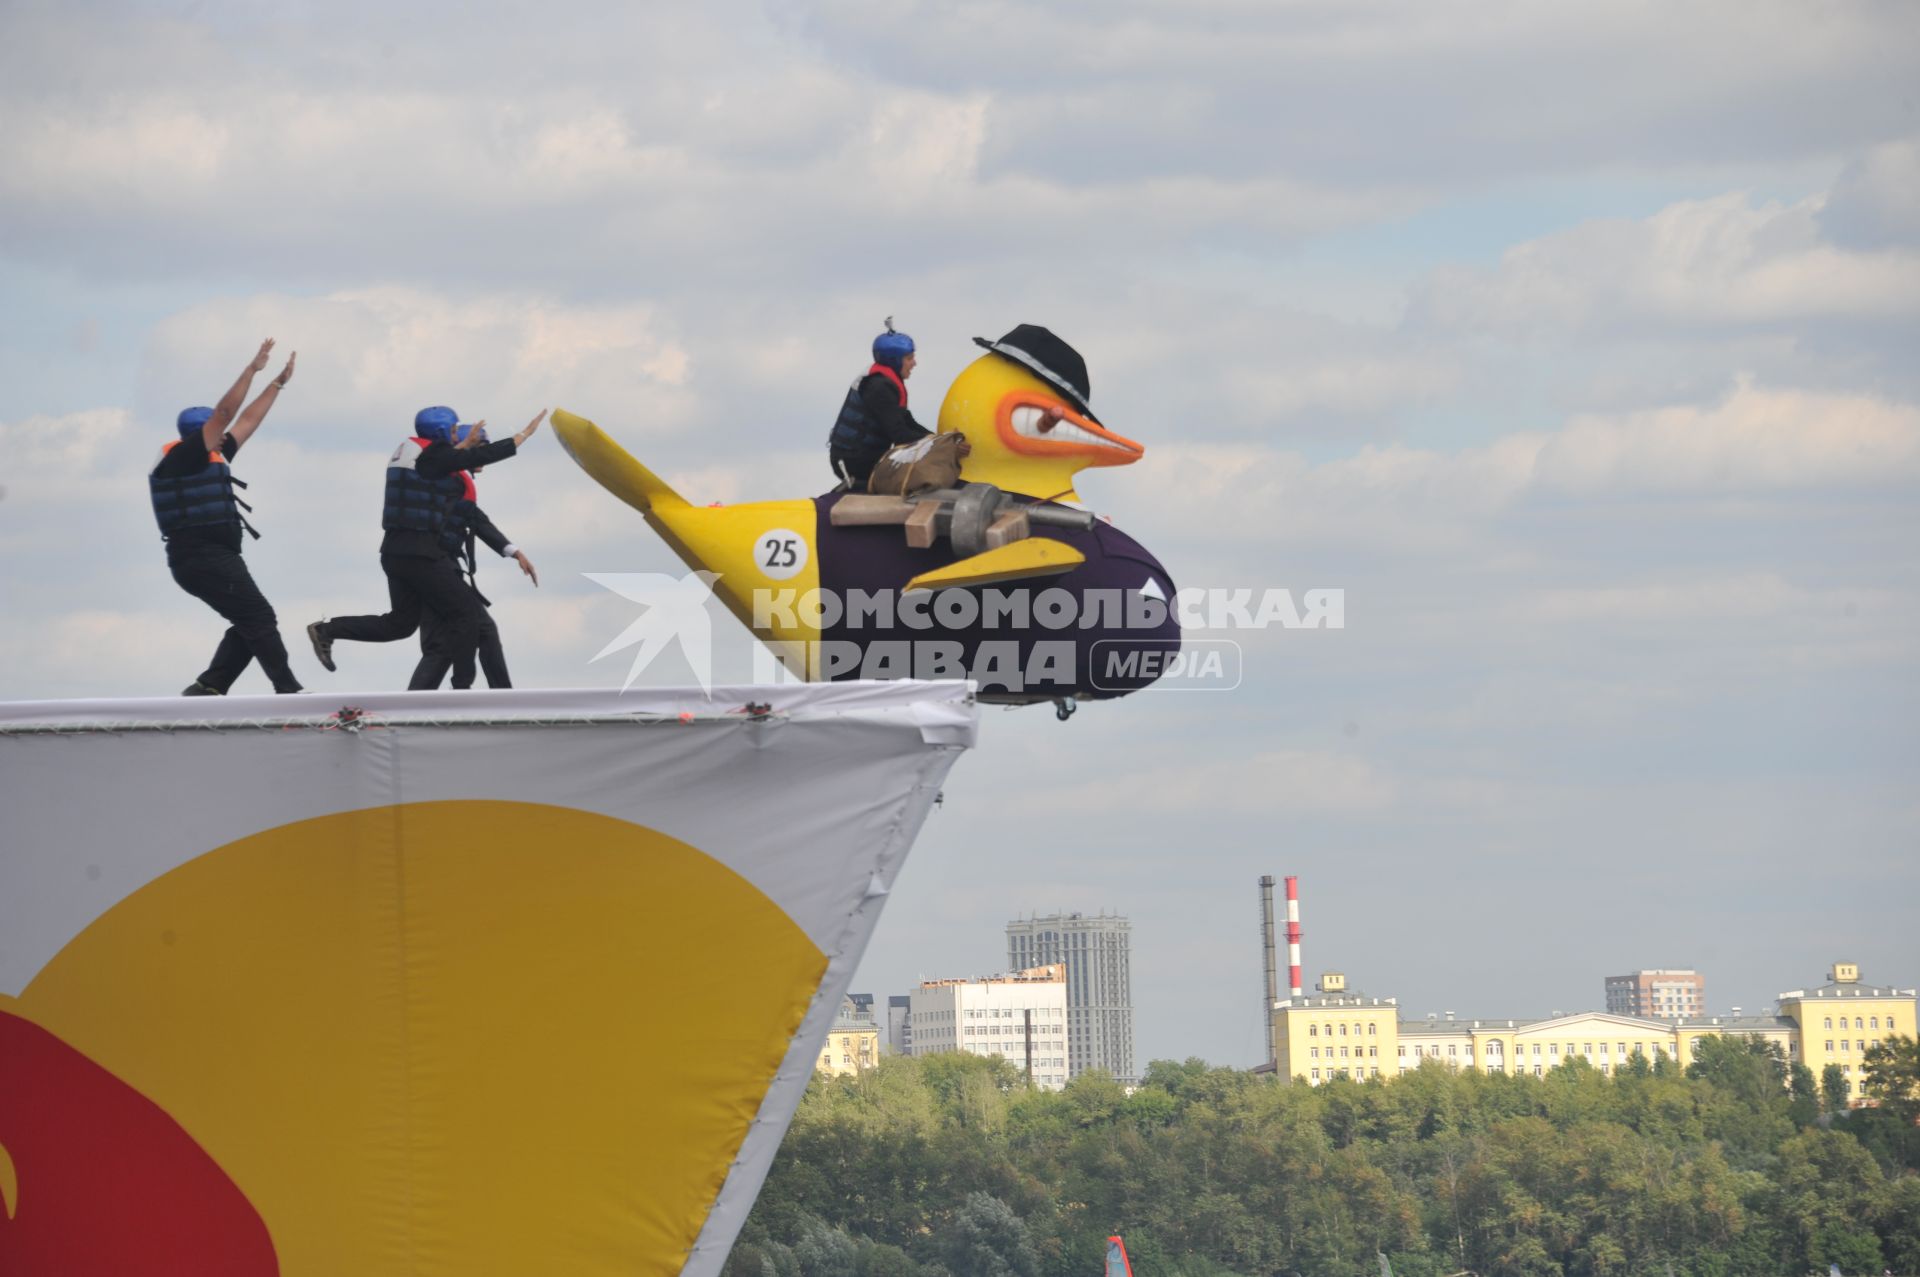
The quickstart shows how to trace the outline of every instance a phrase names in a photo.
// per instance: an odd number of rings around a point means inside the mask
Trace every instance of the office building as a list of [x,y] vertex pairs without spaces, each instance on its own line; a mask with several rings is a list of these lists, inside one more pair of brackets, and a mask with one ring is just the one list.
[[1130,923],[1126,918],[1110,915],[1089,916],[1077,912],[1037,916],[1007,924],[1008,962],[1015,970],[1059,963],[1066,969],[1071,1077],[1092,1069],[1106,1070],[1124,1085],[1137,1085],[1138,1077],[1134,1062],[1134,1016],[1131,998]]
[[955,1050],[983,1056],[1000,1056],[1017,1067],[1037,1089],[1061,1090],[1069,1078],[1070,1048],[1068,1035],[1067,974],[1062,964],[1052,964],[999,976],[925,981],[910,995],[911,1053],[917,1057]]
[[1606,1009],[1609,1013],[1636,1017],[1674,1020],[1697,1017],[1706,1013],[1704,978],[1693,969],[1650,969],[1619,976],[1607,977],[1605,981]]

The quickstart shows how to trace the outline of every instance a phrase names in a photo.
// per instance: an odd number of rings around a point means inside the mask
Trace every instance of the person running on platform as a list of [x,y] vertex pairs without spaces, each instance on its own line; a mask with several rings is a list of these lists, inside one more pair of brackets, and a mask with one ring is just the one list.
[[[450,550],[484,609],[490,609],[492,603],[478,588],[476,543],[483,543],[502,557],[516,560],[524,574],[538,587],[537,573],[524,552],[509,540],[474,501],[464,499],[456,505],[445,526]],[[477,653],[478,664],[491,690],[512,687],[499,629],[490,611],[483,611]],[[488,442],[483,423],[456,427],[456,446],[464,448]],[[451,672],[451,686],[458,690],[470,689],[475,682],[474,663],[456,661]],[[432,612],[423,612],[420,633],[423,656],[436,640],[438,621]],[[476,478],[482,468],[476,467],[467,472]]]
[[491,443],[477,443],[478,434],[468,437],[465,448],[454,444],[458,418],[451,408],[438,406],[421,410],[415,417],[414,434],[401,442],[387,463],[381,564],[388,581],[391,607],[386,614],[341,617],[313,622],[306,628],[317,659],[329,672],[336,668],[331,651],[336,641],[389,642],[411,637],[429,612],[434,622],[433,642],[414,669],[408,690],[435,689],[455,665],[473,662],[486,609],[462,575],[450,549],[447,525],[460,501],[474,498],[471,470],[515,456],[547,416],[544,410],[513,438]]

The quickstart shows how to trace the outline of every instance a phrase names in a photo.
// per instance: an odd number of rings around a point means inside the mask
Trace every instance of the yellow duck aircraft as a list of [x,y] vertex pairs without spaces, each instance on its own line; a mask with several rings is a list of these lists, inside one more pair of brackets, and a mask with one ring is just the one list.
[[[601,485],[636,509],[690,568],[717,574],[712,587],[734,614],[793,670],[812,680],[863,677],[974,677],[985,700],[1021,703],[1055,700],[1065,718],[1075,700],[1119,696],[1154,681],[1180,647],[1177,623],[1166,606],[1175,589],[1165,569],[1130,537],[1063,502],[1078,502],[1074,479],[1083,468],[1132,464],[1145,449],[1103,427],[1088,406],[1085,367],[1076,351],[1042,327],[1022,324],[997,342],[975,339],[988,351],[955,378],[938,413],[939,434],[963,434],[969,446],[956,489],[910,499],[845,494],[724,506],[694,505],[587,419],[557,408],[551,420],[568,454]],[[792,605],[819,590],[844,602],[852,591],[890,592],[909,610],[905,596],[954,588],[1009,587],[1019,619],[930,627],[886,618]],[[1028,607],[1040,589],[1068,590],[1074,616],[1065,626],[1034,621]],[[1158,600],[1160,607],[1134,607],[1129,625],[1120,615],[1137,600]],[[936,650],[942,640],[959,643],[958,653]],[[943,612],[949,622],[968,613],[959,607]]]

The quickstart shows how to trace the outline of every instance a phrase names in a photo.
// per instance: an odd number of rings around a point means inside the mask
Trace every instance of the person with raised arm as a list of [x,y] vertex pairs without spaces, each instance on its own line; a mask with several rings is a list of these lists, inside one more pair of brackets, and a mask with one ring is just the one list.
[[231,460],[258,428],[293,375],[296,353],[253,401],[241,409],[255,376],[266,368],[275,342],[269,337],[217,405],[186,408],[177,417],[178,438],[165,444],[149,474],[149,496],[166,548],[170,574],[182,589],[208,605],[229,623],[208,667],[181,693],[186,696],[225,695],[252,661],[257,660],[278,694],[304,690],[291,669],[274,610],[256,585],[242,555],[242,532],[260,536],[242,512],[253,509],[235,490],[248,486],[232,474]]

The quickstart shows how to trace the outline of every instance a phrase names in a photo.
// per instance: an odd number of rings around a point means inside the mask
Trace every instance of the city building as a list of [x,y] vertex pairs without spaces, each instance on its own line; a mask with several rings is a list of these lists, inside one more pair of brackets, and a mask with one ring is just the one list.
[[1284,1077],[1297,1077],[1316,1083],[1342,1076],[1358,1078],[1393,1076],[1400,1071],[1395,1055],[1398,1009],[1395,999],[1370,997],[1347,988],[1344,975],[1330,972],[1322,976],[1317,993],[1278,1000],[1273,1009],[1274,1055],[1277,1072]]
[[910,1054],[911,1036],[910,995],[889,995],[887,1011],[887,1045],[893,1053],[901,1055]]
[[1594,1011],[1530,1020],[1457,1020],[1452,1013],[1411,1020],[1401,1018],[1396,999],[1369,997],[1347,988],[1343,975],[1328,972],[1315,994],[1277,1000],[1272,1009],[1273,1057],[1280,1075],[1316,1085],[1337,1078],[1392,1077],[1436,1060],[1452,1067],[1541,1075],[1576,1055],[1604,1073],[1612,1073],[1638,1056],[1651,1063],[1663,1055],[1682,1063],[1692,1061],[1703,1038],[1720,1034],[1755,1035],[1780,1046],[1789,1064],[1805,1064],[1817,1078],[1828,1064],[1840,1064],[1851,1095],[1858,1097],[1864,1051],[1871,1043],[1915,1031],[1916,990],[1863,985],[1854,964],[1836,963],[1825,987],[1779,994],[1779,1014],[1772,1016],[1688,1016],[1672,1019]]
[[1606,1009],[1609,1013],[1643,1018],[1680,1019],[1700,1016],[1707,1012],[1703,977],[1696,971],[1689,969],[1650,969],[1619,976],[1608,976],[1605,981]]
[[1784,992],[1778,996],[1781,1016],[1792,1023],[1800,1042],[1800,1057],[1818,1080],[1828,1065],[1839,1064],[1850,1096],[1858,1096],[1863,1072],[1862,1057],[1867,1047],[1894,1034],[1916,1036],[1915,989],[1901,989],[1862,984],[1857,964],[1835,963],[1826,985],[1813,989]]
[[1061,963],[1066,969],[1071,1077],[1091,1069],[1104,1069],[1125,1086],[1138,1084],[1134,1060],[1134,1016],[1131,998],[1130,920],[1112,915],[1089,916],[1076,912],[1020,919],[1007,924],[1009,965],[1016,970]]
[[[879,1031],[871,1011],[872,995],[853,995],[843,999],[839,1011],[829,1032],[816,1065],[817,1071],[833,1075],[855,1074],[876,1065],[879,1057]],[[855,997],[864,997],[864,1005],[855,1001]]]
[[1071,1053],[1068,1029],[1067,973],[1064,965],[1055,963],[987,978],[975,977],[924,982],[910,996],[911,1054],[919,1057],[954,1050],[985,1056],[1000,1056],[1019,1068],[1037,1089],[1059,1090],[1068,1082]]

